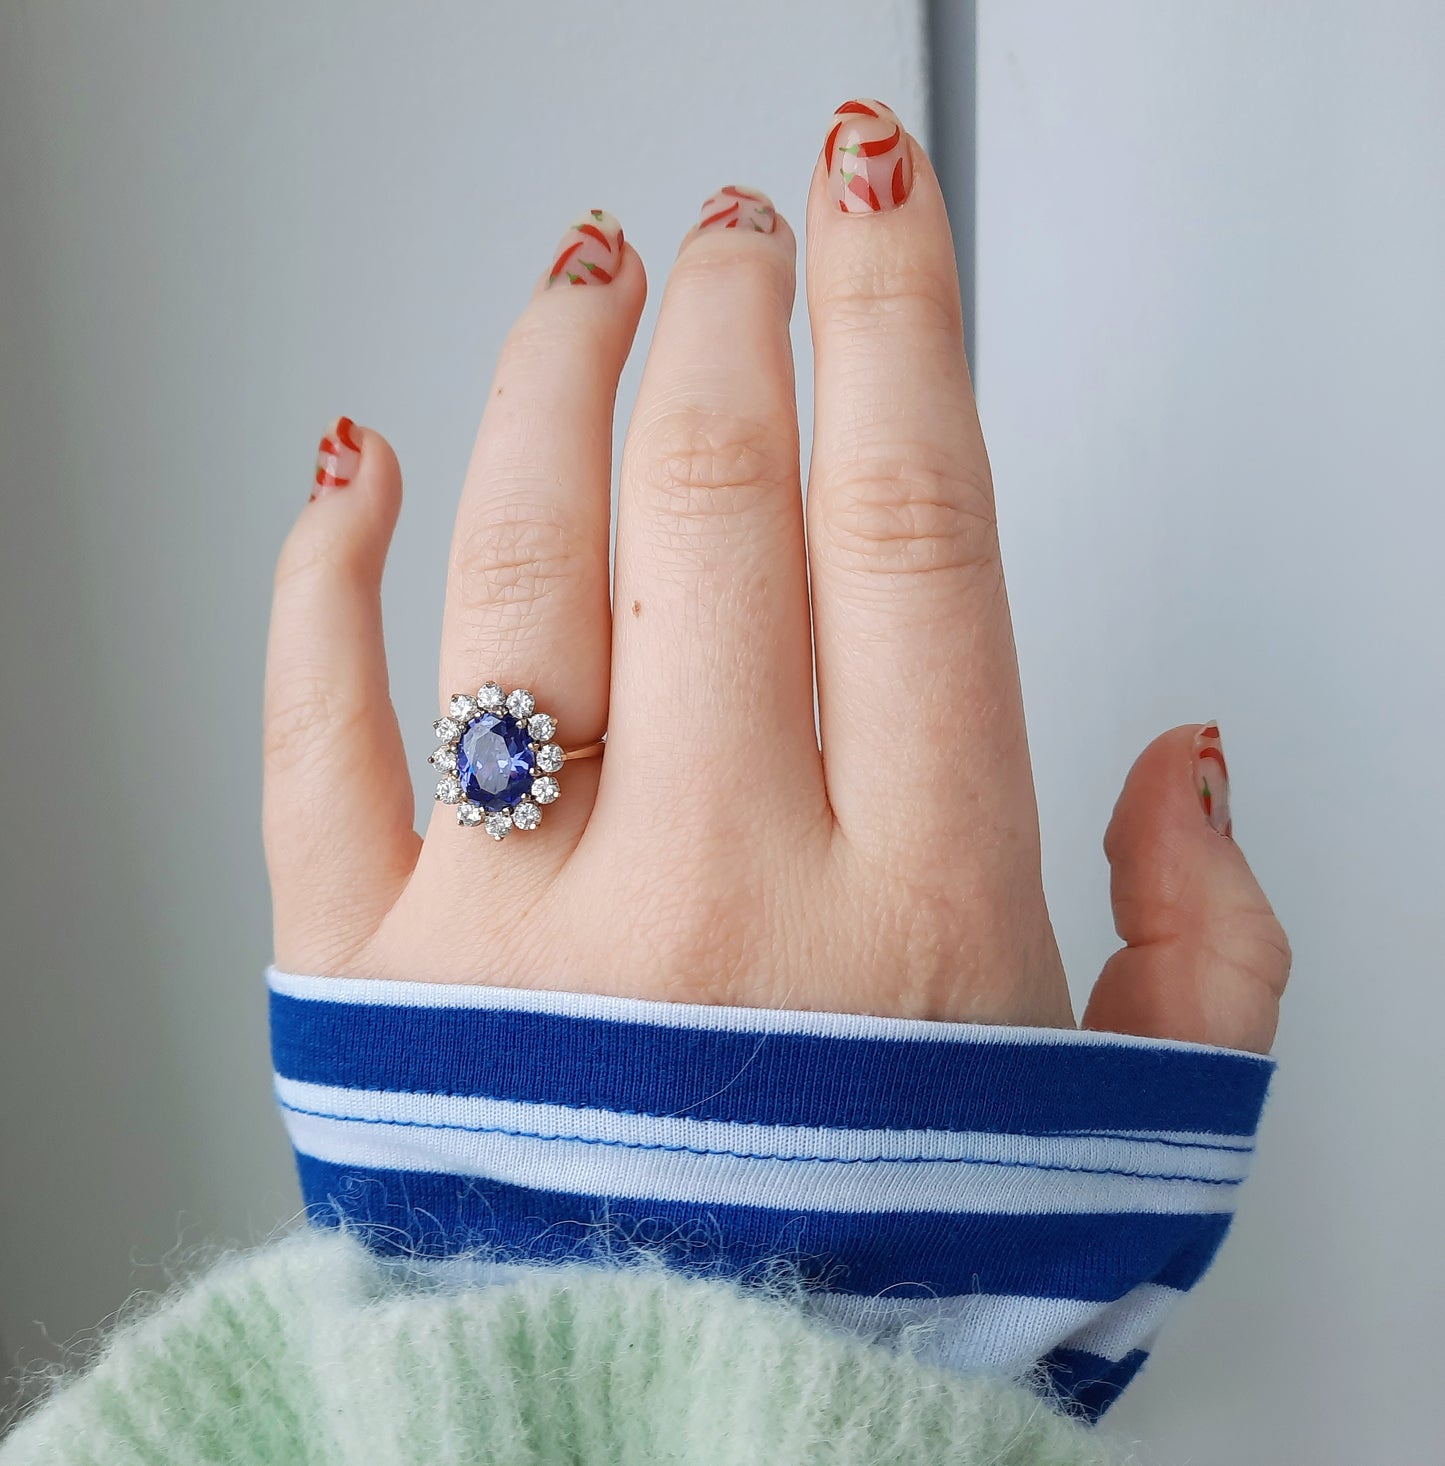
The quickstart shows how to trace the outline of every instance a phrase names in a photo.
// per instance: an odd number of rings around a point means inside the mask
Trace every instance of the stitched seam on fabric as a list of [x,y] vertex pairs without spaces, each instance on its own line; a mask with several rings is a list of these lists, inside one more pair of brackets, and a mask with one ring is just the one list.
[[[684,1116],[675,1113],[643,1111],[610,1106],[602,1107],[577,1104],[560,1100],[542,1100],[532,1097],[431,1089],[423,1091],[364,1086],[366,1092],[392,1096],[423,1096],[438,1099],[468,1099],[527,1105],[545,1104],[552,1108],[588,1113],[603,1109],[610,1115],[659,1120],[684,1118],[721,1123],[746,1123],[756,1128],[799,1129],[799,1122],[738,1121],[726,1116],[707,1114]],[[1142,1135],[1106,1129],[1080,1129],[1061,1131],[1035,1131],[1010,1129],[991,1133],[1034,1139],[1067,1138],[1086,1138],[1156,1144],[1178,1148],[1252,1155],[1256,1147],[1155,1139]],[[806,1128],[833,1133],[851,1133],[861,1128],[889,1133],[958,1134],[958,1128],[946,1126],[905,1126],[871,1125],[861,1127],[807,1123]],[[297,1110],[326,1118],[350,1118],[325,1112]],[[292,1078],[277,1071],[275,1077],[285,1080]],[[284,1107],[286,1103],[278,1097],[277,1102]],[[360,1086],[335,1086],[354,1089]],[[295,1083],[310,1084],[305,1079]]]
[[989,1166],[1092,1175],[1106,1175],[1151,1180],[1225,1186],[1239,1186],[1244,1178],[1220,1178],[1168,1173],[1155,1173],[1119,1168],[1091,1167],[1000,1158],[911,1156],[907,1157],[876,1156],[862,1157],[800,1156],[765,1153],[751,1153],[674,1144],[537,1132],[499,1127],[357,1116],[306,1109],[278,1100],[279,1108],[298,1115],[385,1127],[454,1131],[625,1148],[688,1153],[703,1156],[798,1163],[849,1164],[911,1164],[932,1163]]
[[1084,1129],[1041,1132],[1016,1131],[1007,1133],[1023,1135],[1032,1138],[1093,1138],[1162,1146],[1180,1149],[1200,1150],[1229,1154],[1252,1155],[1256,1148],[1252,1145],[1239,1145],[1185,1141],[1157,1137],[1146,1134],[1111,1130],[1092,1130]]

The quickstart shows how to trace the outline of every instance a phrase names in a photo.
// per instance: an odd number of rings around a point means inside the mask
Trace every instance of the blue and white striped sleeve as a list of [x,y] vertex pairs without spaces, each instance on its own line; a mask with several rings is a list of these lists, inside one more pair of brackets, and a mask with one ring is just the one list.
[[546,991],[270,975],[275,1084],[313,1221],[354,1226],[376,1250],[452,1258],[479,1247],[523,1259],[577,1255],[604,1235],[648,1245],[681,1270],[763,1279],[784,1258],[810,1283],[806,1306],[885,1343],[913,1323],[930,1323],[924,1359],[949,1367],[1040,1381],[1067,1407],[1096,1419],[1143,1364],[1165,1314],[1207,1269],[1230,1223],[1272,1070],[1270,1060],[1230,1050],[1093,1033],[638,1000]]

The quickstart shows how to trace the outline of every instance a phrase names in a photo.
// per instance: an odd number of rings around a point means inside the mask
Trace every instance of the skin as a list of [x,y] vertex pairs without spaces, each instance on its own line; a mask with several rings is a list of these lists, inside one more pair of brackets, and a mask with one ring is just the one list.
[[[912,192],[902,206],[879,213],[840,212],[818,162],[807,217],[806,286],[816,357],[816,421],[805,514],[788,321],[795,293],[796,240],[791,228],[689,232],[672,267],[623,456],[613,590],[608,587],[611,439],[616,384],[644,303],[646,274],[630,245],[604,288],[537,288],[502,350],[458,508],[440,650],[440,701],[489,679],[534,690],[571,748],[608,734],[605,757],[568,764],[541,829],[496,843],[437,805],[423,839],[415,832],[412,788],[387,684],[379,599],[384,556],[401,505],[401,473],[389,444],[368,427],[354,481],[309,503],[288,537],[278,564],[266,691],[264,831],[274,899],[276,962],[313,974],[555,988],[681,1001],[822,1009],[957,1021],[1069,1026],[1075,1022],[1042,890],[1037,815],[989,469],[965,357],[953,246],[935,174],[911,138]],[[1086,1027],[1268,1051],[1289,966],[1288,942],[1236,843],[1209,827],[1194,789],[1191,724],[1151,742],[1130,772],[1105,838],[1121,949],[1107,963],[1083,1019]],[[353,772],[344,785],[318,775],[343,740]]]

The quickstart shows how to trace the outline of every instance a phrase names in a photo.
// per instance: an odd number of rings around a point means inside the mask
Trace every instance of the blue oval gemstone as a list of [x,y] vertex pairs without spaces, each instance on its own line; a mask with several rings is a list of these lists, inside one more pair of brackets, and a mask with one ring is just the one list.
[[465,797],[491,813],[512,807],[529,792],[534,775],[534,756],[526,729],[509,714],[488,712],[470,723],[458,743],[457,775],[462,784]]

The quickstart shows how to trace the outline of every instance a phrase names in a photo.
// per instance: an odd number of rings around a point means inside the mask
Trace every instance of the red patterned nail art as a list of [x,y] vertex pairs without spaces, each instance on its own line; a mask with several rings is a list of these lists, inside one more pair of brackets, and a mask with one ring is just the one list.
[[1228,773],[1218,726],[1212,722],[1203,727],[1194,737],[1195,783],[1203,809],[1210,826],[1221,834],[1232,837],[1232,821],[1230,809]]
[[310,497],[314,500],[329,491],[346,487],[352,482],[360,462],[361,444],[360,434],[355,423],[349,417],[341,417],[320,442],[315,472],[315,486]]
[[697,232],[712,229],[742,229],[765,233],[774,233],[776,218],[774,204],[764,193],[727,184],[703,204]]
[[829,175],[829,191],[840,210],[846,213],[883,212],[904,204],[913,186],[912,166],[906,134],[893,110],[875,100],[852,100],[837,109],[825,145],[824,156]]
[[547,285],[567,284],[578,285],[611,283],[621,264],[624,245],[623,231],[618,219],[605,211],[594,208],[573,223],[560,242]]

